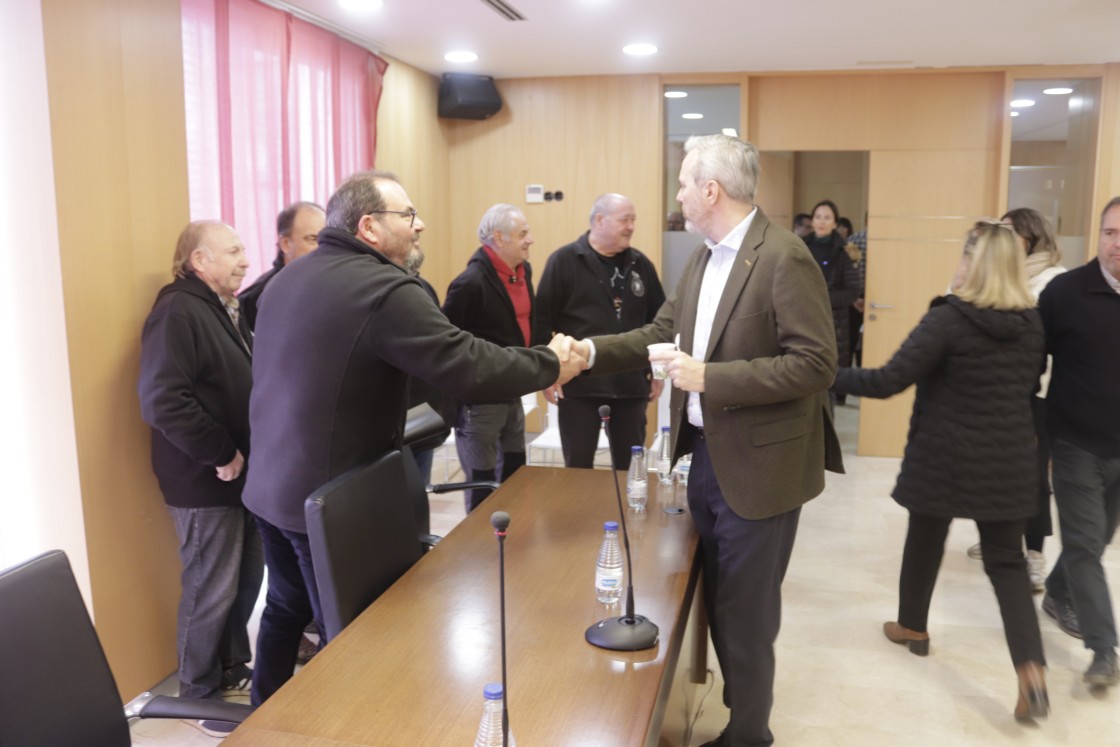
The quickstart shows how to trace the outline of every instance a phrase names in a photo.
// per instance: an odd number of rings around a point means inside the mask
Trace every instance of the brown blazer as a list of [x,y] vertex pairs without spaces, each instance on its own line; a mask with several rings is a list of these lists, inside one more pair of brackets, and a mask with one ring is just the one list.
[[[763,519],[793,510],[819,494],[824,488],[824,469],[843,473],[842,458],[828,408],[827,391],[834,379],[837,355],[829,297],[823,276],[802,240],[775,225],[758,209],[740,249],[716,311],[705,361],[705,392],[700,395],[706,436],[713,465],[724,499],[739,516],[748,519]],[[691,256],[676,289],[652,323],[631,332],[592,338],[597,351],[593,373],[608,373],[648,365],[647,343],[673,341],[679,333],[681,350],[691,351],[700,286],[710,251],[702,244]],[[687,424],[687,393],[673,387],[670,404],[674,459],[689,446],[681,440],[681,427]]]

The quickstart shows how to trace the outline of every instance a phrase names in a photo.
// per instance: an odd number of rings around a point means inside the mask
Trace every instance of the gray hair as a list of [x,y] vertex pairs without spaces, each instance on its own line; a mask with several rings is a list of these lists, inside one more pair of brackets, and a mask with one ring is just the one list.
[[1104,208],[1101,213],[1101,220],[1103,221],[1104,217],[1111,209],[1115,207],[1120,206],[1120,196],[1116,196],[1109,201]]
[[500,203],[492,206],[483,214],[478,230],[479,241],[484,245],[492,246],[494,241],[494,234],[500,230],[506,237],[512,232],[517,218],[524,217],[522,211],[515,206],[508,204]]
[[351,235],[357,235],[358,224],[363,216],[385,209],[386,204],[377,185],[382,180],[400,183],[396,175],[388,171],[371,170],[355,174],[344,181],[330,198],[327,204],[325,226],[345,231]]
[[610,214],[622,201],[628,201],[628,198],[623,195],[616,193],[606,193],[598,197],[595,201],[589,215],[589,225],[594,227],[596,216],[603,214]]
[[181,278],[194,273],[190,261],[194,251],[201,248],[210,257],[214,256],[207,243],[211,229],[218,227],[229,227],[220,220],[197,220],[189,223],[182,231],[177,240],[173,261],[172,271],[173,277]]
[[741,139],[720,134],[689,137],[684,146],[685,154],[695,152],[696,156],[691,176],[696,184],[711,180],[716,181],[730,198],[742,202],[753,202],[761,171],[758,151],[755,146]]

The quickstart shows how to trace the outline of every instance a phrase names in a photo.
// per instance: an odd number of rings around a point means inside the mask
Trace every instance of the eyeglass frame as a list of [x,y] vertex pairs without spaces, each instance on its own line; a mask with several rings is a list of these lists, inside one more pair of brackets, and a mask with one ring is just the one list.
[[406,211],[394,210],[378,210],[370,211],[370,214],[396,214],[410,217],[410,228],[414,227],[416,216],[417,218],[417,212],[414,208]]

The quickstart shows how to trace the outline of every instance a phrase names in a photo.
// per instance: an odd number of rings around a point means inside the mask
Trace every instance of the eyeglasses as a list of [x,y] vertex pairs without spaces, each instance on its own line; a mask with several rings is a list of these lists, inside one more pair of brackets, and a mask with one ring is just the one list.
[[371,213],[375,213],[396,214],[409,217],[410,223],[410,228],[414,226],[415,219],[417,215],[417,211],[414,208],[406,211],[386,210],[381,210],[371,211]]

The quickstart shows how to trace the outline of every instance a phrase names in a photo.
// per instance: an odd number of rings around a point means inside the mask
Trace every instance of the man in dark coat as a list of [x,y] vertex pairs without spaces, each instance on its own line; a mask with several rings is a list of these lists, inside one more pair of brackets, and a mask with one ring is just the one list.
[[260,296],[267,285],[278,272],[291,262],[313,251],[317,246],[317,237],[325,222],[325,216],[321,207],[315,203],[301,201],[292,204],[282,210],[277,217],[277,253],[271,269],[259,276],[255,282],[238,295],[242,313],[247,319],[250,329],[255,329],[257,310]]
[[1091,686],[1110,686],[1120,683],[1120,667],[1117,656],[1117,632],[1110,592],[1101,559],[1120,522],[1120,390],[1116,387],[1120,365],[1120,197],[1114,197],[1103,211],[1097,259],[1053,279],[1042,293],[1038,304],[1046,334],[1047,351],[1052,355],[1052,373],[1048,391],[1046,420],[1051,444],[1053,489],[1060,520],[1062,552],[1047,580],[1042,608],[1065,632],[1082,639],[1095,656],[1083,679]]
[[467,334],[449,323],[416,279],[405,269],[425,227],[395,175],[376,171],[357,174],[344,182],[330,199],[317,250],[279,273],[263,294],[256,336],[250,416],[253,432],[254,466],[244,492],[244,504],[258,517],[269,575],[268,592],[257,643],[252,702],[259,705],[292,676],[302,630],[313,617],[323,627],[303,508],[305,498],[333,478],[400,446],[406,409],[408,376],[419,377],[463,400],[503,400],[569,380],[585,363],[573,357],[562,364],[550,348],[501,348]]
[[738,747],[773,743],[769,724],[775,672],[774,644],[780,628],[782,583],[794,545],[801,506],[824,490],[824,468],[843,471],[839,446],[828,412],[826,393],[836,369],[836,349],[828,293],[821,274],[801,239],[770,222],[753,203],[759,175],[758,151],[749,143],[723,135],[690,138],[686,143],[678,195],[689,229],[708,238],[689,258],[674,294],[663,305],[654,322],[635,331],[573,343],[572,349],[590,360],[593,374],[648,367],[646,344],[679,340],[679,350],[654,356],[665,361],[673,384],[671,406],[673,458],[693,451],[687,500],[701,539],[705,600],[714,644],[725,681],[723,700],[732,713],[724,733],[703,747]]
[[143,328],[139,390],[142,417],[152,428],[151,461],[177,532],[182,570],[182,591],[178,611],[178,661],[181,697],[216,698],[224,691],[247,689],[251,654],[246,626],[259,591],[263,573],[260,541],[254,520],[240,503],[249,448],[249,401],[251,382],[251,333],[234,296],[248,266],[243,245],[232,228],[216,221],[190,223],[179,237],[173,264],[174,281],[161,289]]
[[[621,194],[604,194],[595,201],[589,220],[590,228],[579,239],[558,249],[550,257],[541,278],[534,310],[534,342],[547,342],[555,332],[578,338],[629,331],[652,321],[666,297],[650,259],[630,245],[636,217],[633,203]],[[613,461],[620,468],[627,467],[631,446],[645,444],[647,403],[660,395],[664,380],[652,380],[649,368],[604,376],[580,377],[565,387],[559,401],[551,389],[545,394],[558,408],[559,429],[565,462],[568,467],[592,468],[600,429],[599,406],[610,405]]]
[[[526,219],[520,210],[509,204],[495,204],[481,218],[478,233],[481,245],[471,257],[466,268],[449,286],[443,309],[450,323],[475,336],[503,347],[524,347],[530,343],[533,318],[534,298],[531,267],[527,260],[533,240]],[[520,399],[506,398],[501,400],[473,399],[459,403],[455,427],[455,444],[461,466],[468,480],[505,480],[526,462],[523,406]],[[490,494],[490,489],[474,489],[465,492],[465,507],[468,514]]]

